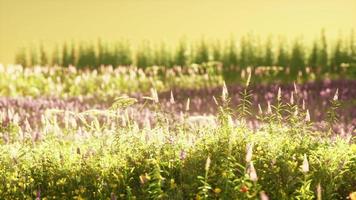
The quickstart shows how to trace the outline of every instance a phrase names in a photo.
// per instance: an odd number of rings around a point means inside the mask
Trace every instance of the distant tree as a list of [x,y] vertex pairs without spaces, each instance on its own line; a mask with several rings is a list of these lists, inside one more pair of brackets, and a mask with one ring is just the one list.
[[151,48],[149,43],[146,41],[144,41],[138,49],[136,53],[136,65],[141,68],[145,68],[153,65],[152,54]]
[[308,59],[308,64],[313,70],[315,73],[318,63],[317,63],[318,61],[318,53],[319,55],[318,45],[316,41],[313,44],[313,46]]
[[48,57],[44,48],[42,44],[40,46],[40,64],[41,66],[45,66],[49,64],[48,61]]
[[64,67],[68,67],[71,63],[71,60],[69,51],[66,43],[64,43],[62,50],[62,64]]
[[204,40],[201,40],[197,46],[196,47],[194,53],[194,61],[192,62],[199,64],[204,63],[209,61],[209,50],[208,46]]
[[128,42],[122,41],[118,43],[117,44],[114,51],[115,57],[116,58],[115,61],[116,65],[122,65],[127,66],[133,64],[132,56],[130,47],[129,46]]
[[154,53],[153,64],[155,65],[169,67],[171,66],[171,57],[170,53],[167,48],[165,44],[163,43],[162,43],[157,47],[155,48]]
[[221,51],[222,51],[220,42],[218,41],[216,41],[212,46],[212,51],[213,61],[222,61],[222,55],[223,55]]
[[274,57],[272,49],[271,38],[268,38],[268,39],[265,45],[265,49],[263,65],[269,66],[273,66],[274,61]]
[[21,48],[15,56],[15,64],[18,64],[24,66],[22,67],[26,67],[28,66],[27,57],[26,50],[25,48]]
[[31,66],[39,65],[40,64],[39,62],[38,53],[36,48],[31,48],[30,52],[30,56]]
[[297,77],[297,76],[300,70],[304,76],[306,75],[305,68],[304,57],[304,53],[303,48],[300,43],[301,42],[296,41],[293,46],[291,55],[290,64],[290,70],[292,77]]
[[288,52],[285,47],[287,45],[284,42],[280,42],[278,49],[278,54],[276,64],[277,66],[281,66],[287,68],[289,65],[289,56]]
[[322,71],[330,71],[328,65],[328,49],[327,42],[325,34],[325,30],[323,29],[321,32],[321,39],[320,41],[321,43],[319,51],[318,62],[318,66],[323,68],[324,70]]
[[187,49],[186,42],[183,40],[180,41],[175,53],[174,60],[175,61],[174,63],[179,66],[186,66],[188,63]]
[[56,45],[53,51],[52,56],[52,60],[51,64],[54,66],[55,65],[62,65],[61,58],[59,54],[59,47]]
[[238,58],[237,54],[238,54],[235,40],[232,37],[228,42],[226,46],[224,54],[222,59],[223,61],[224,68],[225,70],[229,70],[233,68],[231,67],[237,67],[238,63]]
[[95,49],[93,45],[87,45],[81,44],[79,48],[78,64],[77,64],[79,68],[84,68],[86,67],[94,69],[97,65],[97,58],[95,54]]
[[349,63],[354,64],[356,65],[356,47],[355,34],[353,29],[352,28],[350,36],[349,51],[348,55],[349,59]]

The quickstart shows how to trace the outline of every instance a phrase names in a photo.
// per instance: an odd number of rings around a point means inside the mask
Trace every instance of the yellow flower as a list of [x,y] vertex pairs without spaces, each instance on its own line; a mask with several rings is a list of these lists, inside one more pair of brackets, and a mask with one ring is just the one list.
[[222,190],[221,189],[217,187],[217,188],[214,189],[214,193],[218,194],[221,193]]
[[351,194],[349,196],[351,200],[356,200],[356,192],[351,192],[353,193],[349,193]]

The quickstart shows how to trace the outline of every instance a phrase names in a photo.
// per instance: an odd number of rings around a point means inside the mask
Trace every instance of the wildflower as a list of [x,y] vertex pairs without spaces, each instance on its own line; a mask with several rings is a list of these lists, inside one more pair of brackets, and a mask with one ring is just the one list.
[[172,90],[171,90],[170,103],[173,104],[175,103],[175,101]]
[[305,120],[306,122],[310,122],[311,121],[310,116],[309,110],[307,108],[306,117],[305,115]]
[[281,101],[281,88],[279,87],[277,95],[277,100],[280,101]]
[[333,98],[334,101],[337,101],[338,99],[338,89],[337,89]]
[[217,105],[219,105],[217,99],[213,96],[214,103]]
[[271,104],[268,100],[267,105],[268,103],[267,112],[268,114],[272,114],[272,109]]
[[217,194],[221,193],[222,190],[219,188],[217,187],[214,189],[214,193]]
[[247,145],[246,161],[248,163],[250,163],[252,158],[253,150],[253,148],[254,144],[252,143]]
[[208,157],[206,161],[205,170],[205,171],[209,171],[210,166],[211,162],[211,160],[209,156]]
[[262,115],[263,113],[263,111],[260,104],[258,104],[259,114]]
[[255,182],[258,180],[257,174],[252,161],[251,160],[250,165],[248,169],[249,176],[252,181]]
[[294,105],[294,94],[292,90],[290,98],[290,104],[293,105]]
[[249,188],[247,186],[243,185],[242,187],[241,185],[240,192],[245,193],[249,191]]
[[296,95],[298,93],[296,83],[294,81],[293,86],[294,84],[294,91]]
[[294,112],[294,116],[298,116],[299,113],[298,108],[299,107],[296,107]]
[[260,194],[260,200],[269,200],[269,198],[265,192],[263,191],[261,191]]
[[246,83],[246,87],[248,87],[250,83],[251,77],[251,68],[247,68],[248,76]]
[[190,110],[190,98],[188,98],[187,101],[185,110],[188,111]]
[[183,149],[182,151],[181,149],[180,154],[179,156],[180,160],[184,160],[186,157],[186,153]]
[[304,158],[303,163],[301,167],[302,167],[302,172],[306,173],[309,172],[309,164],[306,154],[304,154]]
[[222,100],[225,101],[227,100],[228,94],[227,86],[226,85],[224,81],[223,85],[222,96]]
[[306,108],[305,104],[305,100],[303,98],[302,105],[302,109],[305,110]]

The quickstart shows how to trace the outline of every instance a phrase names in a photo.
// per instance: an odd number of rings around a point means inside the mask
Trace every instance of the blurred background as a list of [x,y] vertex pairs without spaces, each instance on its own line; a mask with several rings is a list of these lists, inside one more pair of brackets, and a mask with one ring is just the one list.
[[232,37],[238,39],[247,34],[255,34],[263,39],[272,36],[277,37],[281,36],[291,39],[299,38],[307,43],[319,37],[321,30],[325,28],[325,34],[329,40],[350,35],[352,29],[356,27],[356,0],[318,0],[310,1],[272,0],[268,1],[260,0],[241,1],[237,0],[138,0],[39,0],[0,0],[0,63],[9,64],[14,62],[15,54],[22,48],[29,48],[41,44],[45,46],[46,50],[53,50],[57,45],[61,45],[65,42],[96,42],[99,38],[111,42],[122,40],[128,40],[133,48],[145,40],[155,43],[177,44],[182,38],[195,41],[203,38],[210,41],[228,39]]

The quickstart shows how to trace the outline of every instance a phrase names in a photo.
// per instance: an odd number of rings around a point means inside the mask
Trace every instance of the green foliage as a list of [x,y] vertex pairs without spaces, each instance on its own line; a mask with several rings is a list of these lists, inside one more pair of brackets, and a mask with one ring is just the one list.
[[[356,147],[354,143],[341,138],[320,137],[324,133],[311,130],[303,113],[295,113],[296,108],[295,101],[285,104],[279,94],[277,98],[277,105],[273,105],[270,115],[283,117],[262,121],[259,127],[253,129],[240,122],[242,118],[233,121],[229,112],[229,100],[227,90],[224,86],[220,116],[216,116],[216,120],[227,119],[216,125],[209,123],[202,126],[189,125],[185,117],[181,122],[158,123],[149,127],[140,128],[135,120],[127,114],[123,116],[117,112],[127,113],[127,109],[136,102],[136,99],[125,97],[117,98],[110,110],[90,110],[80,113],[70,113],[78,123],[61,126],[56,120],[55,115],[63,111],[53,112],[44,116],[44,124],[39,130],[43,134],[40,140],[34,140],[29,143],[16,135],[23,130],[4,121],[0,125],[0,132],[4,138],[4,133],[12,137],[0,146],[0,196],[5,199],[34,199],[39,196],[43,199],[191,199],[255,199],[266,194],[271,199],[313,199],[320,195],[325,199],[344,199],[355,189]],[[276,112],[294,113],[285,117]],[[155,109],[158,117],[162,111]],[[123,117],[127,123],[122,122]]]

